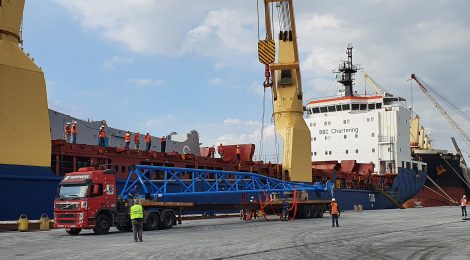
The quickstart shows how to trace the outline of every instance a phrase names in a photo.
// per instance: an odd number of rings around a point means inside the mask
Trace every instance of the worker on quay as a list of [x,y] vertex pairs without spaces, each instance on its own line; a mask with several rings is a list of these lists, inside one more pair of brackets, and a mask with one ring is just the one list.
[[100,128],[99,133],[99,146],[104,147],[105,147],[105,142],[106,134],[104,125],[103,124]]
[[164,136],[163,135],[160,139],[161,153],[162,151],[162,153],[166,151],[166,137]]
[[138,192],[138,187],[136,184],[129,192],[128,194],[130,198],[136,198],[141,195]]
[[72,139],[72,143],[75,144],[76,144],[77,139],[78,131],[77,121],[74,121],[71,127]]
[[335,198],[332,198],[332,201],[330,205],[330,214],[332,217],[332,227],[335,227],[335,223],[336,223],[336,227],[339,227],[338,220],[338,219],[340,215],[340,211],[338,203],[337,203]]
[[467,217],[467,214],[466,207],[468,203],[466,196],[467,195],[463,195],[463,196],[460,201],[461,208],[462,212],[462,216]]
[[213,146],[209,148],[209,152],[207,157],[214,158],[215,156],[215,149],[214,144]]
[[149,133],[150,132],[147,132],[145,137],[146,151],[150,151],[151,145],[151,137]]
[[287,199],[284,199],[282,205],[282,213],[281,220],[284,221],[288,221],[289,213],[289,201],[288,203]]
[[124,137],[125,144],[125,148],[128,149],[129,149],[131,137],[130,135],[130,131],[127,131]]
[[238,161],[241,161],[241,150],[239,145],[237,145],[236,152],[236,156]]
[[67,122],[65,128],[64,126],[64,130],[65,138],[66,142],[70,142],[71,132],[71,123],[69,122]]
[[139,150],[140,146],[140,134],[138,131],[134,136],[135,149]]
[[253,219],[258,219],[258,215],[257,206],[255,205],[256,201],[254,196],[251,196],[250,201],[250,218]]
[[136,199],[133,205],[130,209],[130,216],[132,224],[134,241],[138,242],[136,241],[143,242],[142,236],[143,230],[143,221],[144,213],[143,208],[140,204],[140,200]]

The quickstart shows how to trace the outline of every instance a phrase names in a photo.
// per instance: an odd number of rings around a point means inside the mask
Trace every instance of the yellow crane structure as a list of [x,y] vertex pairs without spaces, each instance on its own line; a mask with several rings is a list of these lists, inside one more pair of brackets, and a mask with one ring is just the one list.
[[0,1],[0,138],[1,142],[0,149],[0,164],[26,165],[35,166],[50,167],[51,157],[51,147],[49,119],[45,81],[43,72],[23,50],[20,45],[22,41],[20,30],[23,18],[24,0]]
[[[276,130],[284,141],[283,158],[283,178],[289,177],[291,181],[312,182],[311,145],[311,140],[310,131],[303,118],[304,110],[303,103],[301,79],[294,13],[293,0],[264,0],[266,32],[266,40],[259,41],[258,45],[260,62],[266,65],[266,80],[264,86],[272,88],[274,103],[273,114]],[[271,27],[273,23],[271,16],[271,5],[276,3],[280,25],[277,58],[277,62],[275,61],[276,53],[275,43]],[[270,81],[270,75],[274,75],[274,80]]]

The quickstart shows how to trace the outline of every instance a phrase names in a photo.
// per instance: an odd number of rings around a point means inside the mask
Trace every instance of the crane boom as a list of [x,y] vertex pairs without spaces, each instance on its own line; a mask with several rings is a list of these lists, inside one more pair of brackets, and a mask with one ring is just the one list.
[[376,94],[380,94],[378,95],[385,93],[385,92],[376,81],[372,78],[364,71],[364,78],[369,82],[375,93]]
[[[303,117],[304,112],[299,61],[293,5],[293,0],[264,0],[266,29],[266,40],[258,42],[260,62],[266,65],[266,80],[264,86],[272,88],[274,105],[273,106],[273,116],[275,123],[276,130],[282,138],[284,142],[283,157],[283,177],[289,176],[291,181],[312,182],[311,149],[311,140],[310,131]],[[275,63],[275,46],[271,29],[272,21],[271,6],[275,2],[277,7],[280,26],[277,57],[279,62]],[[276,78],[271,82],[269,73]]]
[[415,74],[411,74],[411,79],[415,80],[422,91],[434,105],[436,108],[444,117],[455,130],[461,135],[468,146],[470,147],[470,138],[465,132],[446,111],[440,104],[436,99],[428,90],[427,86],[422,83]]

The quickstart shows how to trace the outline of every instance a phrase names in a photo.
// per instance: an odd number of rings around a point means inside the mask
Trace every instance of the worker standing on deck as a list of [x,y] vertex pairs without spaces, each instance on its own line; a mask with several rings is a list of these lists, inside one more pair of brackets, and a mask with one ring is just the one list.
[[340,211],[338,203],[336,202],[335,198],[332,198],[332,201],[330,205],[330,214],[332,217],[332,227],[335,227],[335,223],[336,223],[336,227],[339,227],[338,220],[339,214],[340,216]]
[[466,207],[468,203],[466,196],[467,195],[463,195],[463,196],[460,201],[461,208],[462,212],[462,216],[467,217],[467,214]]
[[139,150],[140,146],[140,134],[138,131],[134,136],[135,149]]
[[67,122],[65,127],[64,130],[65,136],[65,140],[68,142],[70,142],[71,132],[71,126],[70,122]]
[[236,156],[238,161],[241,161],[241,152],[240,147],[241,146],[237,145],[236,152]]
[[131,136],[130,135],[130,131],[127,131],[124,137],[125,145],[126,149],[128,149],[130,145]]
[[150,151],[151,145],[151,137],[149,133],[148,131],[145,137],[146,151]]
[[76,144],[77,139],[78,131],[77,121],[74,121],[71,128],[72,138],[72,143],[75,144]]
[[209,152],[207,157],[214,158],[215,154],[215,149],[214,144],[213,146],[209,148]]
[[99,133],[99,146],[104,147],[105,147],[105,142],[106,134],[104,125],[103,124],[100,128]]
[[132,224],[134,241],[138,242],[136,241],[143,242],[142,238],[143,228],[143,219],[144,213],[143,208],[140,204],[140,200],[134,200],[134,204],[130,209],[130,216]]
[[166,137],[164,136],[162,136],[160,140],[161,150],[162,153],[166,151]]
[[221,158],[225,157],[224,156],[224,150],[223,145],[221,142],[218,149],[218,152]]

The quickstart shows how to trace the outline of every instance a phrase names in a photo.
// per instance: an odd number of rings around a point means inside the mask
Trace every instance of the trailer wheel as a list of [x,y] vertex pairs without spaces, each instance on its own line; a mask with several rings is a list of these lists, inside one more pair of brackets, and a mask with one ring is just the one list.
[[322,218],[324,214],[324,208],[320,205],[319,204],[316,208],[318,209],[316,210],[317,212],[315,216],[317,218]]
[[171,229],[173,225],[174,221],[175,223],[175,218],[174,214],[173,214],[169,211],[168,211],[164,213],[161,225],[162,230],[163,229]]
[[103,214],[100,214],[96,219],[95,229],[94,227],[93,230],[96,235],[97,234],[104,234],[108,233],[111,226],[111,221],[109,217]]
[[128,232],[132,231],[132,226],[131,222],[127,222],[123,224],[116,224],[116,227],[119,231],[124,232]]
[[312,217],[312,207],[309,205],[304,205],[302,206],[302,210],[301,214],[302,218],[307,219]]
[[83,230],[80,228],[72,228],[68,230],[65,231],[70,235],[77,235]]
[[143,229],[146,231],[150,231],[158,229],[159,223],[159,218],[157,214],[153,213],[151,213],[147,218],[146,223],[144,223]]

